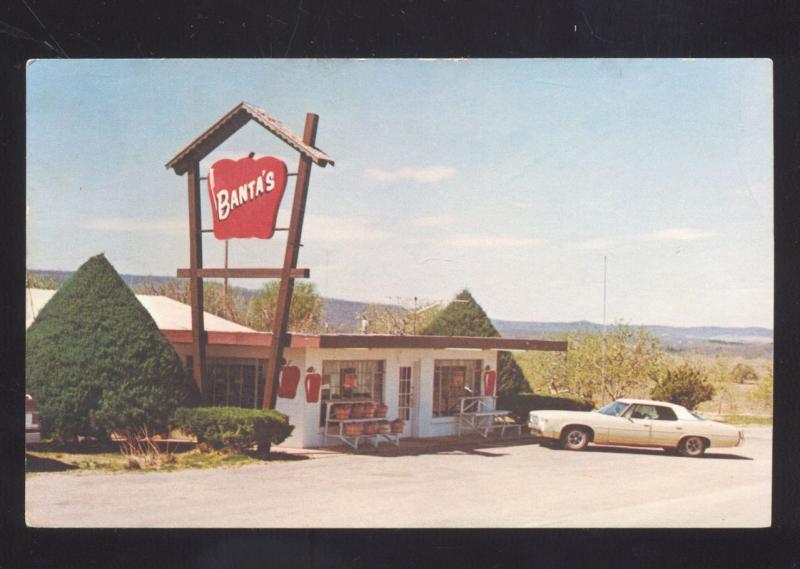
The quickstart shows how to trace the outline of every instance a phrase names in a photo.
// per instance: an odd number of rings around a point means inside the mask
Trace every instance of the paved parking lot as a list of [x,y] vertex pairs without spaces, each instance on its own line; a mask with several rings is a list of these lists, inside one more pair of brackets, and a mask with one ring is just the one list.
[[31,526],[64,527],[740,527],[770,526],[772,428],[746,428],[746,445],[739,448],[711,450],[700,460],[668,455],[659,450],[594,447],[579,453],[551,449],[523,440],[490,447],[474,445],[456,449],[421,449],[392,456],[358,454],[317,453],[307,460],[261,464],[234,469],[202,470],[167,473],[51,473],[29,476],[26,482],[27,522]]

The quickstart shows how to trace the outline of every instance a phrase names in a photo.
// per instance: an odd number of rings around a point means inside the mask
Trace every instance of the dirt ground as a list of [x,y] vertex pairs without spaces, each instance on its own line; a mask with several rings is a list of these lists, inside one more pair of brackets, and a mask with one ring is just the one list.
[[655,449],[596,447],[577,453],[544,447],[527,438],[486,445],[463,443],[453,447],[411,445],[379,454],[311,452],[308,460],[265,463],[237,468],[170,472],[113,474],[68,472],[34,474],[26,479],[26,516],[28,525],[45,527],[573,527],[769,527],[771,512],[772,428],[748,427],[744,447],[708,450],[704,458],[692,459],[669,455]]

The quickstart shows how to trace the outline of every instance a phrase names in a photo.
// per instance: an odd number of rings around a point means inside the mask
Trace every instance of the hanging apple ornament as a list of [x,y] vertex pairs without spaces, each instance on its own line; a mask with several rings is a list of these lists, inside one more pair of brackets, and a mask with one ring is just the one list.
[[491,369],[490,365],[486,365],[483,376],[484,382],[484,395],[489,396],[493,396],[495,391],[497,375],[496,371]]
[[312,366],[307,369],[307,373],[305,377],[305,383],[306,403],[315,403],[319,401],[320,390],[322,378],[320,374],[315,372],[315,368]]
[[299,367],[292,365],[287,365],[292,362],[289,362],[282,367],[278,391],[278,396],[282,398],[293,399],[295,398],[297,389],[299,382],[301,373]]

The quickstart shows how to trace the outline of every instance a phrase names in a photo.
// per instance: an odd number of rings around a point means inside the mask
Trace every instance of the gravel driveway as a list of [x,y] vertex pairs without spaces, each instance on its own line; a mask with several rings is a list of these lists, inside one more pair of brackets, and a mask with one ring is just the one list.
[[659,450],[594,447],[579,453],[556,450],[527,442],[513,442],[487,448],[435,451],[399,456],[318,453],[308,460],[251,465],[235,469],[200,470],[165,473],[51,473],[28,476],[26,483],[27,524],[42,527],[592,527],[764,527],[770,525],[772,428],[754,427],[745,430],[746,444],[738,449],[710,449],[702,459],[689,459],[665,454]]

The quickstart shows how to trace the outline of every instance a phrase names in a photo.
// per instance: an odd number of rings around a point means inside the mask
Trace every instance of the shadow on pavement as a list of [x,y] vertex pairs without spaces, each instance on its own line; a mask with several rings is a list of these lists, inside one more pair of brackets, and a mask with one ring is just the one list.
[[[667,452],[660,448],[646,448],[615,446],[592,445],[579,452],[618,454],[632,454],[647,455],[657,457],[681,457],[675,452]],[[706,452],[700,459],[750,460],[754,460],[752,458],[734,454],[711,452]],[[562,449],[556,444],[552,443],[542,443],[541,446],[554,450],[569,452]]]
[[310,456],[301,453],[293,452],[284,452],[272,450],[268,456],[264,457],[255,452],[257,451],[249,450],[242,453],[247,456],[267,462],[274,461],[301,461],[310,459]]
[[537,440],[524,436],[517,438],[500,439],[494,438],[488,439],[478,436],[471,436],[418,439],[402,439],[399,447],[385,443],[380,445],[377,450],[371,446],[367,446],[354,450],[348,447],[337,447],[329,449],[345,454],[369,455],[389,458],[425,455],[456,455],[463,454],[479,456],[490,458],[496,458],[509,455],[504,452],[497,452],[506,447],[538,444]]

